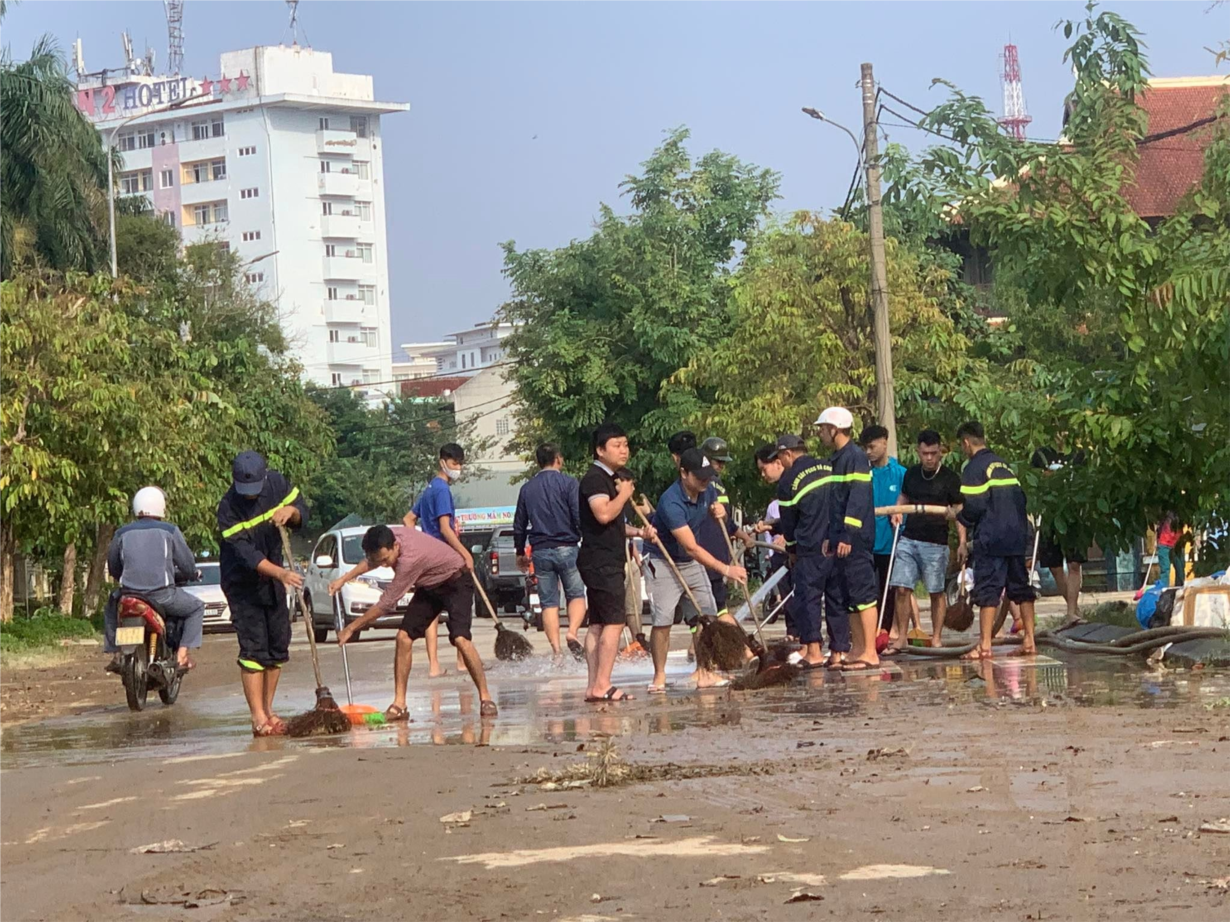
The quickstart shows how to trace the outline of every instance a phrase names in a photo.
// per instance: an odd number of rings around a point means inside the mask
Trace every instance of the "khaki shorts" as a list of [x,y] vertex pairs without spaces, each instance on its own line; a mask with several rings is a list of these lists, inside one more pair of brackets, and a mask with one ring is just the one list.
[[702,609],[697,613],[668,562],[655,555],[645,558],[652,567],[652,571],[647,577],[647,586],[651,600],[653,628],[669,627],[673,624],[676,607],[682,605],[684,622],[691,626],[701,614],[716,615],[717,609],[713,596],[707,569],[694,560],[675,564]]

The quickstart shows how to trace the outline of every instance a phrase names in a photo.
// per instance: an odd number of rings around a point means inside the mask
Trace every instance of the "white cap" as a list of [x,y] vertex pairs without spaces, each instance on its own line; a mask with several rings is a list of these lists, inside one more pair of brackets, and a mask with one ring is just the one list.
[[852,427],[853,423],[853,418],[851,413],[843,407],[833,406],[824,410],[816,421],[815,425],[829,424],[839,429],[848,429]]
[[132,506],[134,515],[161,518],[165,518],[166,500],[163,491],[155,486],[148,486],[139,490],[134,496]]

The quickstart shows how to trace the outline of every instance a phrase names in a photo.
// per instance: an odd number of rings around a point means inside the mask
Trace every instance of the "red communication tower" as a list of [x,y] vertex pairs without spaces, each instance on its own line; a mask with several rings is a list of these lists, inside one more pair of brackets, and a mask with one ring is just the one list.
[[1003,64],[1002,82],[1004,106],[1004,116],[997,121],[1011,136],[1019,140],[1025,140],[1025,128],[1032,120],[1026,110],[1021,81],[1021,74],[1017,46],[1010,43],[1005,45],[1002,56]]

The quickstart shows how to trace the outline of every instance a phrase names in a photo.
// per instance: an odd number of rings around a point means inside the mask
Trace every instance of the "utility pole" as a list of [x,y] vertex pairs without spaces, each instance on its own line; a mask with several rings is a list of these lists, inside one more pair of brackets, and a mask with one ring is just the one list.
[[861,87],[864,122],[864,149],[868,206],[871,273],[871,291],[875,352],[878,422],[888,430],[888,451],[890,456],[897,455],[897,442],[886,270],[886,264],[878,155],[878,126],[875,105],[875,86],[872,64],[864,62],[861,66]]

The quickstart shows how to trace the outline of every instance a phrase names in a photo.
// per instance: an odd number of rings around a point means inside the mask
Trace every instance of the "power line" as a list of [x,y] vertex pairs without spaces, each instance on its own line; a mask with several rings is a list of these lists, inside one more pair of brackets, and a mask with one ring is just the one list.
[[[387,384],[395,384],[410,383],[418,381],[457,377],[467,377],[468,381],[470,376],[459,375],[454,372],[449,372],[409,379],[394,379],[370,382],[365,381],[349,384],[325,386],[317,386],[321,390],[335,390],[371,387]],[[474,369],[479,372],[492,368],[506,367],[516,363],[510,362],[500,362]]]
[[[508,404],[506,403],[485,412],[471,417],[469,416],[462,420],[457,421],[463,424],[475,421],[495,414],[503,411],[508,408]],[[396,438],[388,441],[378,442],[363,446],[363,450],[368,450],[376,448],[390,448],[395,447],[400,443]],[[510,401],[512,397],[506,396],[502,396],[497,400]],[[341,457],[355,457],[355,455],[347,455]],[[367,431],[365,430],[352,430],[351,433],[359,431]],[[372,427],[375,428],[387,428],[385,427]],[[431,418],[427,418],[429,422]]]
[[[370,431],[408,426],[415,423],[446,418],[451,415],[456,417],[457,413],[454,404],[448,409],[441,407],[439,412],[406,418],[402,418],[392,422],[354,428],[347,430],[344,434],[348,436]],[[498,401],[506,401],[511,399],[510,395],[501,395],[495,398],[475,404],[462,412],[489,405]]]

